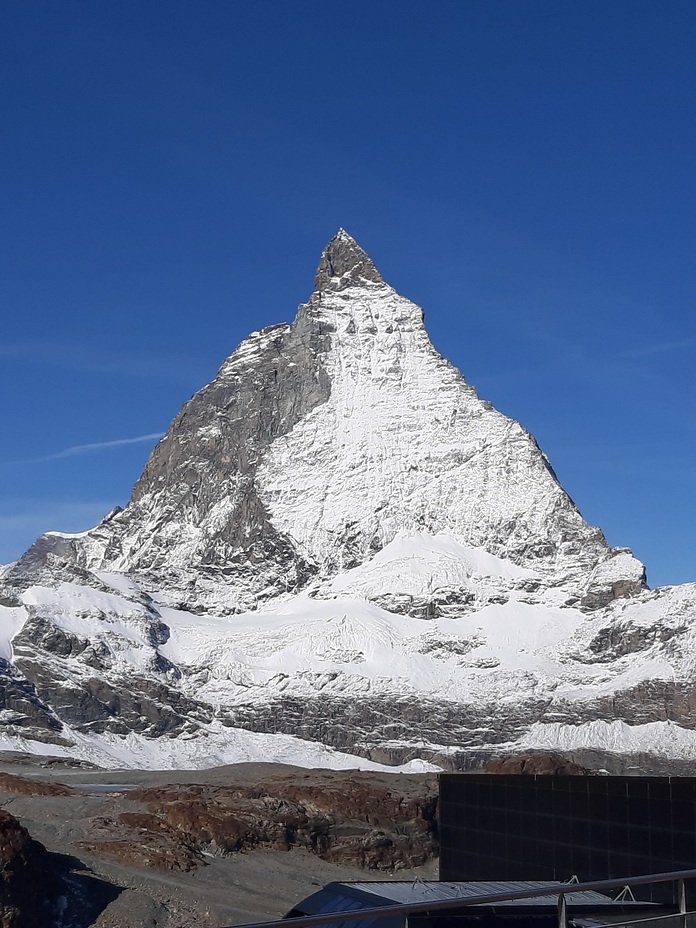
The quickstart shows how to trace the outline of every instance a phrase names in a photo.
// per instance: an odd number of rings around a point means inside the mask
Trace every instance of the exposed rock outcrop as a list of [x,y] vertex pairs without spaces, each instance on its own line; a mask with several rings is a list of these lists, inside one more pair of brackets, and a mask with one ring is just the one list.
[[437,785],[435,778],[394,778],[360,773],[338,774],[313,772],[302,775],[267,778],[255,786],[176,786],[137,789],[127,794],[128,800],[146,805],[148,812],[123,812],[115,822],[96,822],[96,839],[83,843],[83,849],[141,865],[185,871],[205,863],[204,853],[222,855],[257,849],[288,850],[299,847],[331,862],[374,870],[391,871],[421,866],[438,854]]
[[570,775],[585,776],[591,774],[590,770],[561,755],[553,754],[531,754],[518,756],[493,758],[483,766],[483,771],[487,773],[500,774],[527,775]]
[[0,928],[45,928],[52,920],[52,907],[57,887],[49,857],[43,846],[33,840],[27,831],[9,812],[0,809]]

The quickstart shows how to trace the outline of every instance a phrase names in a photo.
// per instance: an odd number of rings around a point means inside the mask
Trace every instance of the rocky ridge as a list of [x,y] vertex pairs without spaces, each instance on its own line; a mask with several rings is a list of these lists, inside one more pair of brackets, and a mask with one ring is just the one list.
[[205,864],[205,854],[224,855],[261,849],[280,850],[303,849],[329,862],[371,870],[394,871],[423,866],[438,855],[437,784],[434,777],[416,780],[405,778],[387,783],[371,774],[340,774],[315,772],[272,777],[252,785],[231,784],[227,786],[198,784],[143,787],[123,794],[138,810],[119,813],[117,820],[95,821],[96,835],[79,845],[86,851],[148,866],[187,871]]
[[626,548],[610,549],[599,529],[586,524],[531,434],[484,402],[429,342],[421,309],[393,291],[353,239],[341,230],[321,255],[314,291],[292,322],[251,334],[223,364],[216,378],[186,403],[151,456],[126,508],[113,510],[94,530],[79,536],[47,533],[0,576],[0,613],[8,632],[0,646],[0,693],[5,746],[21,749],[42,742],[57,751],[113,764],[205,765],[250,756],[302,757],[313,765],[433,763],[448,767],[465,766],[476,751],[532,749],[650,751],[681,757],[696,756],[692,649],[695,585],[648,591],[643,567]]

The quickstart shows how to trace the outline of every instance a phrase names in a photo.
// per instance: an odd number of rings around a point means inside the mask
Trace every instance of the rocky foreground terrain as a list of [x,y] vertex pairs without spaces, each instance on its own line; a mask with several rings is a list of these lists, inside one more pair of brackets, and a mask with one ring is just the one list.
[[[8,753],[0,755],[0,928],[219,928],[283,915],[293,904],[332,880],[436,879],[438,870],[438,786],[435,774],[386,774],[378,772],[310,770],[275,764],[242,764],[200,771],[103,770],[78,761]],[[520,755],[481,756],[477,772],[522,775],[584,775],[625,769],[625,758],[582,751],[572,756],[531,752]],[[637,773],[690,774],[688,766],[676,762],[670,770],[651,765],[651,758],[634,756],[632,770]]]
[[292,904],[331,880],[435,878],[437,871],[437,782],[432,775],[392,775],[357,772],[308,771],[276,765],[248,764],[195,772],[106,771],[20,755],[5,755],[0,762],[0,927],[5,928],[207,928],[251,922],[284,914]]

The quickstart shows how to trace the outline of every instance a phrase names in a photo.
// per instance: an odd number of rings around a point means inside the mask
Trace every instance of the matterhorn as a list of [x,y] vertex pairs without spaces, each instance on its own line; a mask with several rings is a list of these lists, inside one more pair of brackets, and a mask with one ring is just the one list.
[[48,531],[16,562],[0,569],[0,749],[82,758],[104,766],[200,767],[246,760],[277,760],[309,766],[414,769],[473,767],[492,756],[552,749],[622,771],[636,765],[658,770],[696,758],[696,584],[649,590],[643,565],[625,548],[610,548],[600,529],[587,525],[534,439],[521,425],[493,409],[430,344],[421,310],[383,280],[371,258],[341,229],[321,254],[313,292],[290,323],[253,333],[224,361],[215,379],[186,402],[151,455],[125,509],[117,507],[95,528],[78,536]]

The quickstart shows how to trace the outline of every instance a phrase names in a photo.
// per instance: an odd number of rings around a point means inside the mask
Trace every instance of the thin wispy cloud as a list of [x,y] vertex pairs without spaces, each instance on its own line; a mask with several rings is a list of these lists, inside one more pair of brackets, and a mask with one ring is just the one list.
[[118,447],[149,442],[160,439],[164,433],[158,432],[134,437],[77,445],[66,448],[54,453],[37,458],[32,459],[29,463],[40,463],[102,451]]

